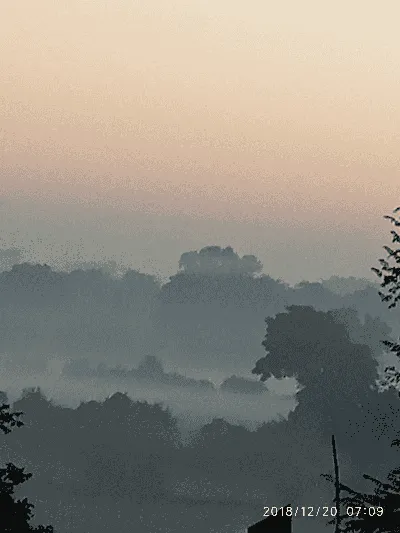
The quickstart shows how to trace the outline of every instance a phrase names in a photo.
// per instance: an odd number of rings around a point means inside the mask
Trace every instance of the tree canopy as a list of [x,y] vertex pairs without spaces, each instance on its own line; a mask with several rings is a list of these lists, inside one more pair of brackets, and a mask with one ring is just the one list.
[[[382,301],[388,303],[389,310],[395,308],[400,300],[400,246],[393,248],[385,245],[384,248],[387,253],[387,257],[379,259],[381,267],[377,268],[373,267],[372,269],[381,280],[381,285],[382,291],[379,291]],[[400,382],[400,373],[395,366],[389,366],[385,368],[385,373],[381,382],[382,388],[393,387],[399,390]],[[394,342],[385,338],[382,342],[388,349],[392,353],[400,358],[400,342]],[[396,227],[400,227],[400,218],[398,214],[400,210],[398,206],[392,213],[396,216],[386,215],[384,218],[389,220]],[[399,245],[400,241],[400,234],[395,230],[391,230],[392,240],[393,244]]]
[[[54,533],[53,526],[34,526],[29,523],[33,516],[33,510],[34,506],[25,498],[21,500],[16,498],[14,494],[16,487],[22,484],[33,476],[29,473],[25,473],[24,468],[20,468],[9,462],[4,468],[0,468],[0,515],[1,531],[5,533],[28,533],[32,532],[43,533]],[[23,414],[20,412],[11,412],[9,404],[3,403],[0,407],[0,430],[5,434],[9,434],[14,427],[20,427],[24,424],[18,418]]]
[[219,246],[208,246],[201,249],[199,252],[195,251],[186,252],[181,255],[179,262],[179,269],[183,272],[188,273],[211,274],[236,274],[253,275],[261,272],[263,267],[260,261],[253,255],[244,255],[241,257],[229,246],[222,248]]
[[[378,259],[381,266],[380,268],[373,267],[372,269],[381,280],[381,287],[385,290],[380,292],[383,301],[389,302],[389,308],[394,308],[400,300],[400,247],[392,248],[386,245],[382,248],[388,253],[386,259]],[[386,215],[384,218],[389,220],[396,227],[400,227],[400,218],[398,214],[400,211],[400,207],[397,207],[392,213],[396,216]],[[398,245],[400,242],[400,234],[395,230],[391,230],[392,239],[392,243]]]

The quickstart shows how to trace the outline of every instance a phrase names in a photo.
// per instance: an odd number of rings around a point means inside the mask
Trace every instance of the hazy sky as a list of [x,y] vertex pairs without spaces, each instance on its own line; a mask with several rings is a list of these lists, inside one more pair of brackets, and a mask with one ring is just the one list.
[[[400,43],[398,2],[301,1],[173,0],[155,2],[126,0],[42,0],[0,1],[0,179],[3,204],[3,240],[11,242],[16,233],[29,240],[42,233],[42,239],[89,243],[117,256],[130,244],[130,256],[157,263],[164,271],[177,263],[180,252],[208,244],[231,244],[244,253],[257,253],[274,275],[295,279],[334,273],[365,275],[386,233],[379,219],[399,203]],[[87,235],[77,235],[82,219]],[[165,264],[161,265],[163,251],[170,250]]]

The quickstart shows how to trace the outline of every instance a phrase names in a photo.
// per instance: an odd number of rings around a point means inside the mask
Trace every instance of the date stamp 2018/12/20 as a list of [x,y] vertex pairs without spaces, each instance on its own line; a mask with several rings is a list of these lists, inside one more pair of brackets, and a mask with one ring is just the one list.
[[[285,507],[277,507],[273,506],[271,507],[264,507],[264,517],[275,516],[282,515],[280,516],[303,517],[322,517],[331,518],[337,516],[338,510],[336,506],[299,506],[293,507],[289,506]],[[349,517],[371,517],[375,516],[379,517],[383,515],[384,511],[384,508],[380,506],[373,507],[361,506],[350,506],[346,508],[346,515]]]

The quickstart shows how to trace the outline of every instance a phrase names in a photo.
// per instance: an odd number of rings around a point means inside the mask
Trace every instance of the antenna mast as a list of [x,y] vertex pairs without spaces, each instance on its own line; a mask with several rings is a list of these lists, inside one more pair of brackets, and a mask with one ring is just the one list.
[[334,464],[335,482],[335,498],[337,513],[336,511],[335,524],[335,533],[340,533],[340,522],[341,518],[340,513],[341,513],[340,502],[340,489],[339,472],[339,468],[337,455],[336,444],[334,435],[332,435],[332,440],[333,460]]

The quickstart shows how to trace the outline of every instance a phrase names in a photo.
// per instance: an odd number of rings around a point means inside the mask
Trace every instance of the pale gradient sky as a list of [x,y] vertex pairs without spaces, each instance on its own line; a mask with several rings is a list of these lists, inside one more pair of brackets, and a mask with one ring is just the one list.
[[[339,0],[335,2],[305,1],[172,0],[155,2],[126,0],[21,0],[17,2],[0,1],[0,181],[2,198],[7,202],[46,201],[53,217],[41,219],[49,236],[53,230],[57,205],[72,206],[78,218],[90,207],[94,233],[99,222],[99,210],[107,211],[109,223],[117,216],[127,221],[134,211],[135,223],[143,226],[142,237],[157,233],[154,249],[136,244],[157,262],[156,251],[164,238],[176,242],[176,253],[207,244],[231,244],[247,253],[274,254],[273,274],[297,278],[289,263],[292,251],[305,255],[296,262],[302,277],[319,276],[329,267],[343,274],[359,274],[368,269],[385,232],[379,218],[400,203],[400,33],[398,29],[400,6],[397,2],[374,2]],[[14,232],[39,232],[26,216],[15,216]],[[107,235],[113,246],[95,238],[111,252],[118,255],[115,224]],[[319,232],[324,231],[332,255],[318,258],[317,248],[323,241]],[[72,228],[67,226],[68,239],[74,239]]]

